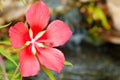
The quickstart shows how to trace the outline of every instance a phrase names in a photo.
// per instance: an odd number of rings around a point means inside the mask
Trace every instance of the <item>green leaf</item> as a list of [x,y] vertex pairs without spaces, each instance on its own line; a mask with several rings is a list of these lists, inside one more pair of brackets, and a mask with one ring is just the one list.
[[24,4],[27,2],[24,0],[19,0]]
[[12,23],[8,23],[8,24],[0,26],[0,29],[3,28],[7,27]]
[[10,41],[8,40],[2,40],[4,41],[0,41],[0,44],[10,45]]
[[11,59],[13,58],[6,52],[8,51],[6,51],[2,48],[0,46],[0,54],[1,54],[9,60],[16,66],[17,66],[17,63],[13,60],[15,59]]
[[11,78],[11,80],[23,80],[19,78],[21,78],[20,73],[19,71],[16,75]]
[[50,70],[45,67],[41,65],[41,66],[43,70],[48,76],[50,79],[51,80],[56,80],[52,72],[50,71],[52,70]]
[[24,23],[27,28],[28,28],[28,24],[26,20]]
[[65,60],[64,65],[73,66],[71,62],[67,61],[66,62]]
[[1,2],[0,5],[0,10],[4,9],[3,8]]
[[104,13],[100,8],[96,7],[94,10],[94,18],[100,19],[104,28],[108,30],[112,27],[110,26]]

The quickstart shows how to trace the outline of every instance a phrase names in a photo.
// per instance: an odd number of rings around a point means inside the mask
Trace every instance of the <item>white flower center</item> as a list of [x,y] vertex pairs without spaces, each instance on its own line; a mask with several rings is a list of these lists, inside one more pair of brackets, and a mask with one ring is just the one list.
[[37,40],[46,32],[44,31],[42,31],[38,33],[35,37],[34,39],[33,37],[33,33],[31,29],[29,31],[29,36],[30,34],[31,41],[27,41],[25,44],[25,45],[29,45],[32,44],[32,51],[34,55],[36,54],[36,50],[35,45],[39,46],[40,47],[45,47],[44,44],[36,41]]
[[33,46],[36,40],[34,39],[32,39],[31,42],[33,44]]

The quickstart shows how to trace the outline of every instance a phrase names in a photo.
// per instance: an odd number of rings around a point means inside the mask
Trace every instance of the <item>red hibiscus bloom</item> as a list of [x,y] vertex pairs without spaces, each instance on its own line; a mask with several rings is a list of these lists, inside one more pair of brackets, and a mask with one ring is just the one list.
[[68,25],[63,22],[59,20],[56,20],[49,24],[45,31],[45,27],[47,26],[49,20],[50,14],[49,10],[47,6],[44,2],[41,1],[34,4],[30,7],[26,13],[26,19],[30,27],[31,28],[27,28],[25,24],[23,22],[19,22],[17,23],[9,29],[10,40],[13,46],[13,47],[18,48],[23,47],[21,46],[26,45],[24,49],[22,49],[19,53],[20,69],[21,75],[25,77],[29,76],[33,76],[37,74],[40,70],[40,64],[44,66],[49,69],[54,70],[57,72],[60,72],[64,65],[65,58],[64,57],[63,53],[57,49],[53,48],[54,47],[62,45],[71,37],[72,33]]

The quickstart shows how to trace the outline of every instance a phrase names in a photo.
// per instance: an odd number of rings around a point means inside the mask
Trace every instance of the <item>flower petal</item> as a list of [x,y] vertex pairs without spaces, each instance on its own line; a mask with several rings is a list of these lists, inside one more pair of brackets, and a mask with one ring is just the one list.
[[38,42],[41,41],[46,40],[46,43],[44,43],[49,45],[49,46],[53,45],[54,46],[59,46],[64,44],[64,42],[65,44],[67,40],[68,41],[72,34],[71,30],[70,30],[69,26],[62,21],[58,20],[56,20],[52,22],[48,27],[45,33],[41,38],[41,39],[38,40]]
[[33,53],[31,51],[31,46],[28,46],[22,50],[19,54],[20,65],[20,69],[21,75],[25,77],[32,76],[36,75],[40,70],[39,62],[38,61],[35,55],[33,55]]
[[32,5],[29,9],[26,14],[26,19],[28,22],[33,31],[34,35],[35,35],[45,27],[46,27],[47,24],[49,20],[50,14],[50,12],[48,7],[43,1],[39,1],[41,2],[38,2]]
[[37,46],[38,53],[38,57],[40,61],[40,63],[46,67],[46,68],[54,70],[57,72],[60,72],[64,66],[64,62],[65,60],[64,56],[62,52],[54,48],[38,48]]
[[27,28],[24,24],[23,22],[19,22],[17,23],[13,26],[10,27],[9,32],[10,40],[13,46],[13,47],[18,48],[25,44],[26,41],[29,40],[30,40],[29,33]]

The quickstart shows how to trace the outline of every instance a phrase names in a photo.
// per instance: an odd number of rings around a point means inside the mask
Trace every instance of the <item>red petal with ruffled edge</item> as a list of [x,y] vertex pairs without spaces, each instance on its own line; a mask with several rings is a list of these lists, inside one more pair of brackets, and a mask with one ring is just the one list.
[[33,55],[33,53],[31,51],[31,45],[28,46],[21,51],[20,51],[19,55],[20,65],[20,69],[21,75],[25,77],[32,76],[36,75],[40,70],[39,62],[38,61],[35,55]]
[[27,28],[24,24],[23,22],[19,22],[15,24],[15,25],[10,27],[9,32],[10,40],[13,46],[13,47],[18,48],[25,44],[26,42],[26,41],[30,40],[29,33]]
[[26,14],[26,19],[28,22],[33,31],[34,35],[34,36],[40,31],[44,28],[45,28],[48,23],[50,15],[50,12],[48,7],[43,1],[39,1],[41,2],[38,2],[32,5],[28,10]]
[[54,48],[41,48],[37,47],[38,54],[38,58],[39,58],[41,64],[45,66],[46,68],[54,70],[57,72],[60,72],[64,66],[64,62],[65,60],[64,56],[62,52]]
[[71,30],[70,30],[69,26],[62,21],[58,20],[56,20],[52,22],[48,27],[45,33],[38,41],[39,42],[44,42],[46,44],[50,46],[55,46],[53,47],[58,46],[62,45],[68,41],[72,34]]

